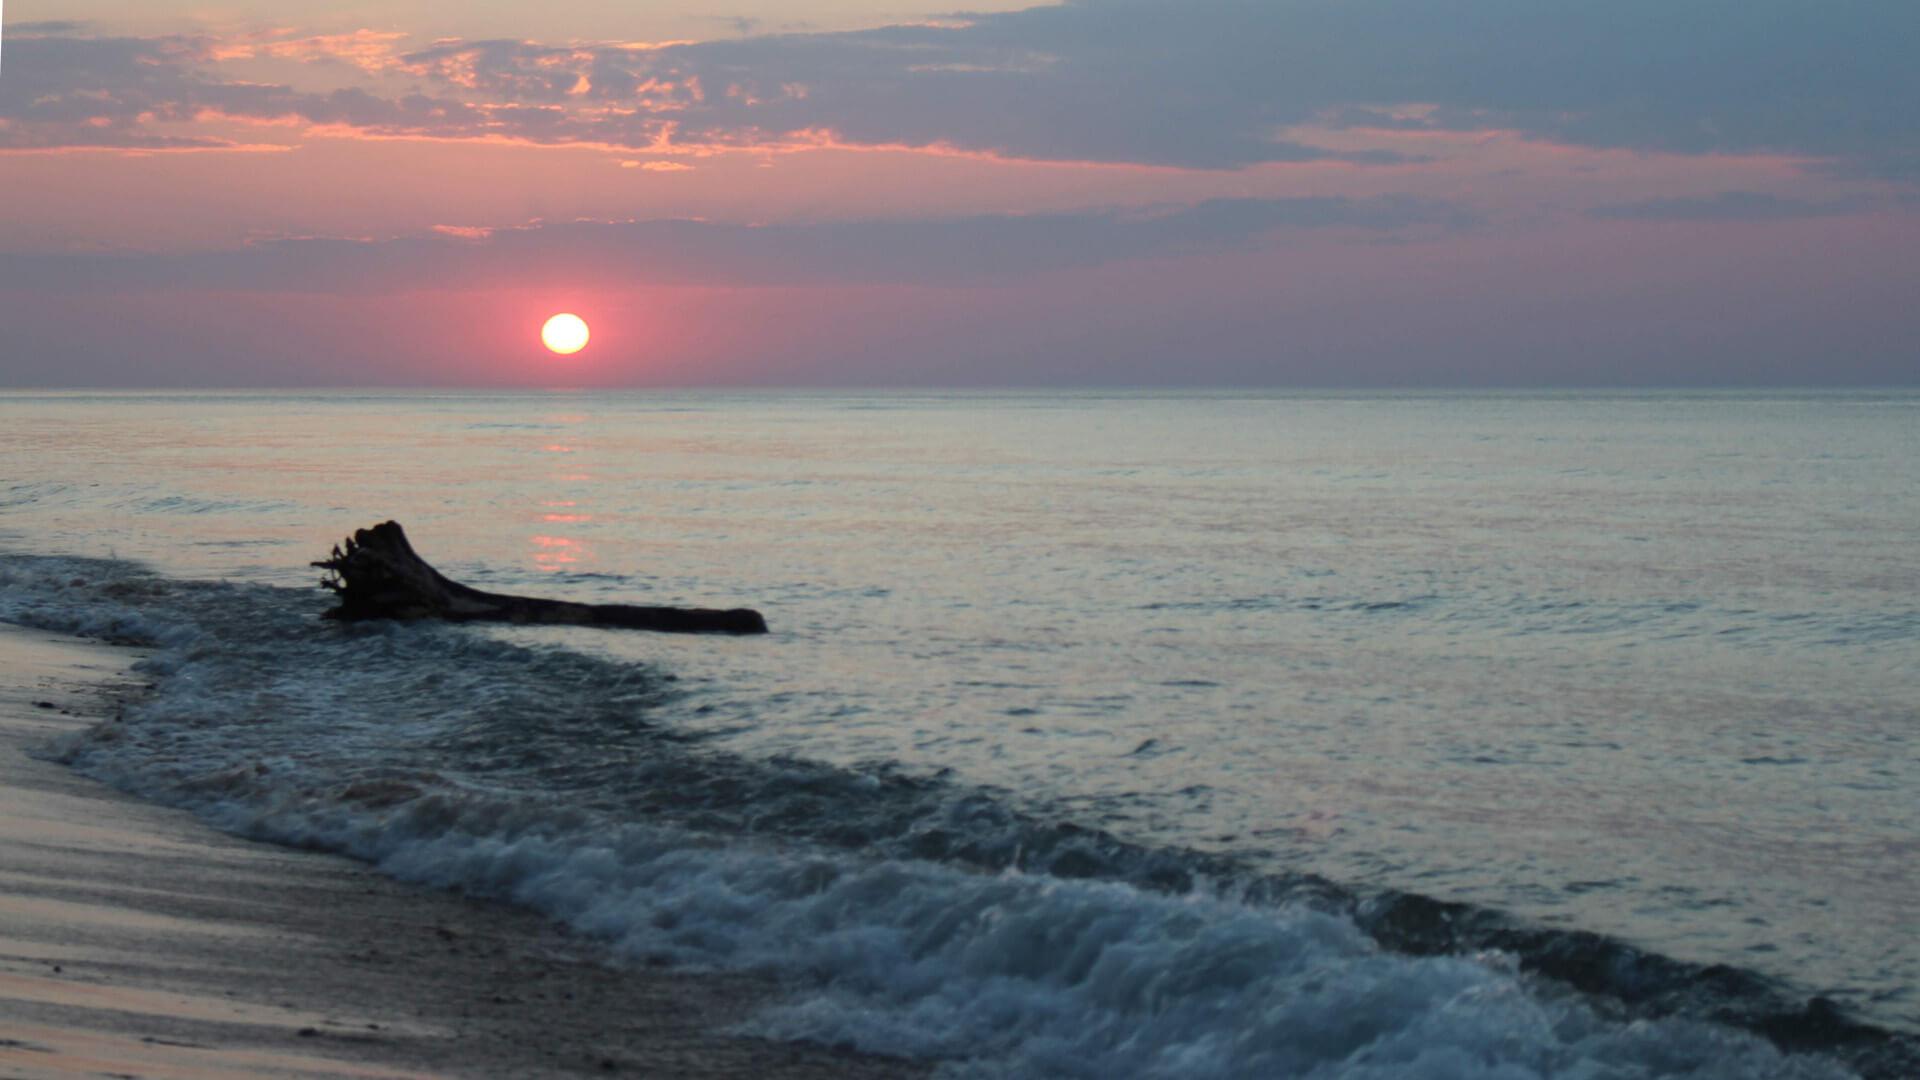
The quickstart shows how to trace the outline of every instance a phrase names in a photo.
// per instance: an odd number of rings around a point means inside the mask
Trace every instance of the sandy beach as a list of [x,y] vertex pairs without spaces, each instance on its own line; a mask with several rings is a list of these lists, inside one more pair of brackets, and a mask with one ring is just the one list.
[[139,689],[131,650],[0,625],[0,1077],[473,1076],[597,1075],[815,1077],[920,1076],[918,1066],[824,1047],[784,1044],[723,1033],[777,989],[756,976],[610,970],[587,960],[581,945],[534,913],[396,883],[346,859],[253,843],[215,832],[184,813],[139,802],[33,755],[63,735],[112,715],[116,700]]

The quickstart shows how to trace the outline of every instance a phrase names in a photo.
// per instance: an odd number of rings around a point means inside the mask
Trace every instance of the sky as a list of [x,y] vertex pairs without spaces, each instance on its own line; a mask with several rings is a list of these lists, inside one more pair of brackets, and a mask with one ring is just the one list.
[[[1095,0],[951,6],[951,0],[744,0],[722,6],[624,0],[358,0],[317,6],[270,0],[12,0],[0,26],[0,387],[607,386],[1834,386],[1920,384],[1920,10],[1911,0]],[[569,358],[542,349],[539,325],[559,310],[583,316],[593,341]]]

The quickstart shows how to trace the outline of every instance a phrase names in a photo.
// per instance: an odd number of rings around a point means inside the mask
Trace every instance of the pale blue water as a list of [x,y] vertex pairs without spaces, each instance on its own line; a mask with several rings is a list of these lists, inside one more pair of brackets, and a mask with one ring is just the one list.
[[[1127,917],[1160,927],[1155,890],[1235,881],[1206,926],[1306,917],[1282,899],[1238,906],[1247,882],[1327,878],[1343,898],[1392,889],[1502,913],[1524,926],[1596,932],[1662,958],[1749,971],[1796,1000],[1819,993],[1885,1029],[1920,1031],[1920,459],[1920,396],[1910,393],[1218,395],[1081,394],[0,395],[0,618],[120,630],[176,646],[144,734],[75,749],[81,767],[266,835],[321,837],[420,877],[508,893],[598,929],[630,951],[831,971],[837,961],[781,955],[747,926],[824,915],[756,878],[812,850],[911,876],[1005,867],[1136,893]],[[489,588],[588,599],[760,607],[775,632],[762,640],[577,631],[321,627],[309,562],[350,529],[392,516],[449,575]],[[915,986],[833,979],[848,1008],[771,1017],[769,1030],[853,1037],[864,1045],[1034,1074],[1071,1060],[1221,1072],[1362,1075],[1347,1057],[1260,1057],[1314,1029],[1235,1011],[1169,1018],[1154,1051],[1079,1048],[1056,1061],[1049,1028],[990,1052],[1006,1018],[946,1012],[952,1046],[907,1023],[857,1025],[880,998],[932,1009]],[[717,891],[759,914],[682,940],[648,929],[676,902],[705,912]],[[628,836],[655,827],[720,848],[684,890],[651,870],[683,841]],[[1424,969],[1398,978],[1483,1000],[1482,975]],[[1424,1005],[1400,1016],[1403,1044],[1439,1054]],[[154,588],[123,567],[48,562],[48,554],[137,560],[162,576]],[[1207,1031],[1269,1034],[1210,1059]],[[407,785],[398,809],[362,797],[372,779]],[[1062,1012],[1061,1030],[1096,1031],[1101,1023]],[[1320,933],[1260,924],[1294,945]],[[1506,941],[1524,969],[1537,946]],[[1028,901],[972,899],[1003,913]]]

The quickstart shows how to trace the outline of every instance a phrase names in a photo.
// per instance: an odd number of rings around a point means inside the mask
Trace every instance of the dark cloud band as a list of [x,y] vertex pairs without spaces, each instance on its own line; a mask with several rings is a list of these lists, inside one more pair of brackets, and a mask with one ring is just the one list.
[[660,48],[491,41],[442,43],[393,58],[425,91],[384,96],[371,87],[321,95],[220,80],[205,41],[79,37],[60,24],[9,44],[7,79],[0,83],[0,145],[157,147],[217,144],[215,137],[154,130],[210,113],[243,118],[289,118],[382,134],[603,144],[630,148],[768,146],[819,135],[861,145],[944,146],[1021,158],[1231,168],[1265,162],[1392,159],[1392,154],[1337,152],[1286,137],[1300,125],[1380,124],[1384,106],[1422,105],[1415,118],[1393,113],[1391,126],[1440,130],[1504,129],[1572,145],[1674,152],[1803,156],[1850,175],[1920,179],[1920,70],[1907,53],[1920,35],[1920,6],[1905,0],[1687,0],[1590,0],[1561,4],[1500,0],[1437,4],[1427,0],[1082,0],[944,24],[834,33],[766,35]]

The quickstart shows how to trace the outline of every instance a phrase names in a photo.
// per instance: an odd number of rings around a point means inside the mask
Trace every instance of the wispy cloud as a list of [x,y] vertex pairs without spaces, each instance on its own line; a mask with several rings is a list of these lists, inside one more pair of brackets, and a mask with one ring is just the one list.
[[1746,191],[1727,191],[1705,196],[1664,198],[1605,205],[1589,210],[1589,217],[1608,220],[1655,221],[1716,221],[1739,222],[1788,220],[1837,216],[1861,212],[1867,206],[1858,200],[1812,201]]
[[[230,54],[234,44],[201,37],[109,38],[42,36],[11,43],[7,76],[0,85],[0,149],[23,150],[101,148],[146,151],[235,147],[241,144],[219,131],[222,123],[289,123],[313,129],[377,135],[446,138],[516,138],[547,142],[586,141],[593,127],[559,109],[514,103],[481,103],[415,92],[387,95],[357,86],[323,92],[299,91],[283,85],[223,79],[214,70],[221,55]],[[293,48],[304,57],[332,55],[323,39],[311,38],[259,46]],[[656,140],[659,126],[642,123],[631,146],[644,147]],[[614,134],[609,124],[600,134]]]
[[216,59],[225,60],[259,56],[313,63],[345,63],[371,73],[385,72],[399,67],[397,44],[408,36],[403,32],[360,29],[344,33],[304,36],[296,36],[285,30],[257,34],[214,50]]
[[1405,197],[1371,199],[1317,198],[1213,201],[1152,211],[977,216],[937,220],[748,225],[682,220],[545,224],[503,229],[441,225],[427,234],[376,241],[304,238],[265,242],[237,251],[185,254],[0,256],[0,288],[104,291],[167,289],[251,290],[354,293],[483,286],[505,282],[596,280],[641,284],[763,287],[862,284],[965,285],[1136,259],[1197,254],[1248,247],[1284,230],[1347,228],[1389,234],[1418,227],[1457,228],[1473,225],[1473,215],[1446,204]]

